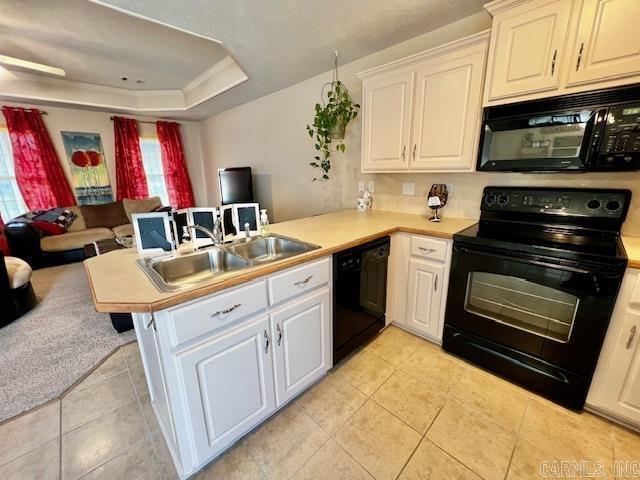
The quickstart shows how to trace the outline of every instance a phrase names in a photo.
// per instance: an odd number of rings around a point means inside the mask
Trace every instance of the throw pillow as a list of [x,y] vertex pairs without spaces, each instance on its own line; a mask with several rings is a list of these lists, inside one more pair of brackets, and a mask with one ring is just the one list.
[[30,224],[39,230],[46,236],[53,235],[57,235],[61,234],[65,232],[64,228],[57,224],[44,221],[34,221]]
[[125,212],[122,201],[115,202],[97,205],[85,205],[81,206],[81,212],[84,217],[87,228],[105,227],[110,228],[129,223],[129,221]]

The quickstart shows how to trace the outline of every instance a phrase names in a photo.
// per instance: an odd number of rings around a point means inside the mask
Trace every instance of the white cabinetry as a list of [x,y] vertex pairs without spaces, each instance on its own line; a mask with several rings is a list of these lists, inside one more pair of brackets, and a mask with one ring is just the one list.
[[578,0],[576,4],[576,13],[578,17],[578,27],[571,58],[575,62],[569,67],[568,85],[576,85],[631,76],[640,75],[640,35],[638,31],[638,20],[640,16],[640,3],[636,0]]
[[387,295],[388,315],[394,324],[439,343],[441,342],[444,323],[444,317],[452,248],[452,241],[401,233],[392,236],[393,279]]
[[179,370],[187,388],[186,399],[196,454],[196,458],[205,459],[222,451],[233,441],[271,414],[275,408],[274,383],[269,321],[266,315],[244,321],[241,327],[234,329],[227,334],[216,336],[202,344],[176,356]]
[[442,298],[441,294],[444,272],[444,265],[426,260],[411,258],[409,262],[407,308],[405,321],[407,326],[433,338],[438,338],[440,305]]
[[564,47],[568,29],[571,4],[569,0],[549,0],[542,2],[528,2],[495,15],[493,23],[487,86],[490,100],[499,99],[523,94],[553,90],[559,88],[560,64],[564,55]]
[[640,270],[628,269],[625,276],[616,304],[587,399],[587,405],[610,416],[640,428]]
[[364,83],[363,88],[363,112],[363,130],[367,133],[363,134],[363,155],[367,160],[367,168],[374,171],[400,170],[408,168],[407,151],[411,136],[411,112],[413,100],[413,72],[391,73]]
[[484,105],[488,105],[520,101],[636,83],[640,81],[640,37],[637,33],[637,20],[640,16],[640,2],[633,0],[496,0],[484,6],[493,17],[485,87]]
[[271,313],[271,324],[273,341],[277,405],[282,406],[319,378],[331,367],[332,362],[331,358],[332,350],[330,334],[331,304],[329,288],[324,288],[314,294],[295,301],[283,308]]
[[469,171],[474,169],[477,138],[481,112],[481,100],[485,61],[488,42],[488,31],[360,73],[359,77],[363,79],[363,101],[362,172],[445,171]]
[[180,477],[186,478],[214,458],[266,418],[322,376],[332,366],[331,257],[326,257],[261,279],[149,315],[135,313],[134,322],[154,409]]

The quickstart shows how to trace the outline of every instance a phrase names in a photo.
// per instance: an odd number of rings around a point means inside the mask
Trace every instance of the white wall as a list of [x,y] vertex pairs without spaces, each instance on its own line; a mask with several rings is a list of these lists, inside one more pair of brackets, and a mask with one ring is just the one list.
[[[43,119],[62,165],[70,180],[70,169],[60,132],[69,131],[99,133],[101,138],[112,187],[115,195],[116,184],[113,123],[110,119],[113,113],[100,112],[85,110],[39,106],[4,102],[3,105],[30,108],[37,108],[46,112]],[[206,187],[204,181],[200,130],[197,123],[181,121],[181,131],[187,166],[191,180],[197,204],[202,205],[206,204]],[[155,125],[148,123],[139,123],[141,135],[156,136]],[[140,120],[155,121],[155,118],[134,116]],[[0,114],[0,125],[5,123],[4,117]]]
[[[347,150],[345,154],[335,154],[332,161],[331,180],[324,182],[312,182],[317,172],[308,165],[315,155],[313,143],[304,127],[312,121],[315,102],[319,101],[322,85],[331,79],[331,70],[326,73],[206,119],[200,125],[203,144],[204,171],[207,182],[207,200],[216,206],[219,202],[219,191],[217,181],[217,169],[221,167],[240,166],[251,166],[254,173],[256,195],[263,206],[269,209],[271,220],[278,221],[313,215],[354,206],[357,195],[357,180],[360,170],[361,123],[359,118],[349,125],[346,138]],[[346,84],[356,102],[361,100],[361,82],[356,76],[357,72],[490,28],[490,17],[484,11],[451,24],[340,67],[340,80]],[[327,51],[326,58],[318,58],[330,69],[332,64],[332,51]]]

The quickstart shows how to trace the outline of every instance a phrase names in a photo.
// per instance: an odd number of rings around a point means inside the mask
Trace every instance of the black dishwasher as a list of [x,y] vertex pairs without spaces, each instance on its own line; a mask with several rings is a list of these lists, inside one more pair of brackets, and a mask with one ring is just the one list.
[[333,350],[333,361],[334,365],[354,350],[375,336],[385,325],[386,290],[387,280],[387,264],[390,246],[389,236],[334,254],[333,264],[334,274]]

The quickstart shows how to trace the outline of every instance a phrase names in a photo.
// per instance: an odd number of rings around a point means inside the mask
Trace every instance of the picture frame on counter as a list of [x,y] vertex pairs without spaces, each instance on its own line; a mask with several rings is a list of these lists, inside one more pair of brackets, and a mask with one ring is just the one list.
[[[207,229],[213,231],[217,219],[219,214],[217,208],[213,207],[193,207],[188,209],[188,213],[189,225],[196,225]],[[212,239],[203,232],[195,229],[191,229],[190,234],[192,237],[192,241],[197,244],[212,244]]]
[[172,250],[173,240],[170,223],[170,214],[167,212],[152,212],[148,213],[133,214],[132,218],[135,235],[137,249],[140,257],[144,257],[162,254]]

